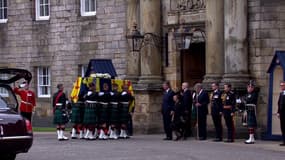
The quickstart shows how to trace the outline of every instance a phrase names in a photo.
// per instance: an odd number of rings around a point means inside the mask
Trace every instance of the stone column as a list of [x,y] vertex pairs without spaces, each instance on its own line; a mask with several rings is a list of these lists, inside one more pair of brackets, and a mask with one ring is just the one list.
[[[139,52],[133,51],[132,52],[132,48],[129,48],[129,50],[127,58],[127,72],[126,79],[131,80],[134,84],[137,83],[140,73],[140,56]],[[138,15],[139,11],[138,4],[138,0],[127,0],[127,34],[131,34],[131,33],[133,29],[133,24],[139,22],[139,17]]]
[[207,36],[206,43],[206,75],[205,75],[203,83],[207,84],[205,85],[206,88],[210,87],[209,83],[210,84],[214,82],[220,82],[224,73],[224,1],[222,0],[206,0],[206,38]]
[[225,19],[225,40],[224,44],[225,50],[225,73],[223,78],[223,82],[229,82],[236,88],[244,88],[249,79],[248,68],[248,53],[247,30],[247,0],[225,0],[225,7],[224,11]]
[[[138,84],[134,85],[134,88],[136,100],[136,105],[134,117],[134,127],[136,132],[145,133],[162,133],[162,119],[160,109],[161,111],[162,93],[161,87],[162,83],[162,62],[160,48],[152,44],[150,37],[145,37],[144,41],[146,42],[140,51],[141,65],[140,69],[141,75],[139,78]],[[142,34],[151,33],[160,36],[161,28],[161,0],[140,0],[140,30]]]
[[[147,43],[144,43],[140,53],[141,53],[141,74],[140,78],[139,83],[144,84],[156,84],[161,83],[161,78],[162,80],[161,73],[162,73],[161,64],[162,59],[161,58],[161,52],[159,47],[149,43],[153,43],[150,41],[146,41],[147,38],[152,38],[150,37],[145,37],[145,42]],[[140,0],[140,1],[141,33],[143,34],[148,33],[152,33],[159,36],[161,35],[161,1],[159,0]]]

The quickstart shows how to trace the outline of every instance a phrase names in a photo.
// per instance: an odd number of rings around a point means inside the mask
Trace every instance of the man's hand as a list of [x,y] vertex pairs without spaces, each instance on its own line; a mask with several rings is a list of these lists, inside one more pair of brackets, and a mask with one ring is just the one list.
[[279,119],[280,118],[280,114],[278,113],[276,113],[276,115]]
[[234,113],[231,113],[231,116],[234,116]]
[[197,103],[194,105],[198,107],[202,105],[201,104],[197,102]]
[[171,116],[174,115],[174,111],[171,111],[170,114]]

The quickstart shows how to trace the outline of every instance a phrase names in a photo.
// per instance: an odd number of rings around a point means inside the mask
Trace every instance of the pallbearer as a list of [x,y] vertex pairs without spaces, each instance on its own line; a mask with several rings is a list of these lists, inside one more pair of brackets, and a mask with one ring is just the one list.
[[118,103],[120,97],[120,93],[118,91],[118,86],[117,84],[113,84],[111,95],[110,106],[110,125],[109,134],[110,132],[109,138],[112,139],[118,139],[118,136],[116,131],[118,124],[119,120],[119,116]]
[[119,137],[122,138],[128,138],[127,130],[127,126],[129,119],[129,111],[130,103],[134,98],[128,90],[128,85],[123,85],[123,90],[120,97],[120,108],[119,110],[120,114],[120,118],[121,128]]
[[[92,140],[96,139],[96,133],[95,129],[96,127],[98,115],[97,117],[97,111],[98,107],[97,106],[97,102],[98,96],[96,92],[96,86],[94,83],[90,83],[89,86],[89,91],[88,91],[86,96],[85,97],[85,105],[86,105],[85,109],[84,118],[83,122],[87,130],[86,129],[86,133],[84,137],[86,139]],[[94,133],[95,135],[95,136],[93,135]]]
[[108,131],[108,127],[109,117],[108,113],[109,109],[109,104],[111,97],[111,93],[109,87],[110,86],[106,83],[104,83],[103,85],[103,89],[100,93],[99,91],[99,100],[100,106],[99,117],[99,122],[100,128],[99,139],[108,139],[107,133]]
[[253,81],[250,81],[247,86],[247,94],[245,98],[245,107],[247,114],[247,123],[249,134],[249,139],[244,142],[247,144],[253,144],[255,141],[254,134],[254,130],[257,126],[256,113],[256,108],[258,97],[258,95],[256,91],[255,92],[255,87],[253,83]]
[[77,138],[77,134],[79,131],[79,136],[78,138],[82,139],[83,137],[83,124],[82,126],[84,115],[84,109],[85,107],[83,95],[80,95],[79,93],[79,98],[77,102],[76,103],[72,103],[72,111],[71,122],[74,124],[72,130],[71,137],[72,139],[76,139]]
[[234,92],[231,89],[231,84],[227,83],[225,84],[224,85],[224,94],[222,95],[223,105],[223,114],[228,131],[228,139],[224,142],[234,142],[234,138],[235,130],[233,118],[235,110],[235,105],[236,101]]

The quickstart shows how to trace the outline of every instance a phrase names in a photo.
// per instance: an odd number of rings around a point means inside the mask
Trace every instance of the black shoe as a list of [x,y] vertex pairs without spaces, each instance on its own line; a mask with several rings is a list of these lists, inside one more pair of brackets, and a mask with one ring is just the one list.
[[172,138],[168,137],[167,137],[162,140],[172,140]]
[[204,137],[200,137],[199,140],[202,140],[200,141],[205,140],[207,139]]
[[281,146],[285,146],[285,143],[281,143],[283,144],[278,144]]
[[212,141],[216,142],[222,142],[222,139],[221,138],[217,138]]
[[227,143],[233,143],[235,141],[233,139],[229,139],[223,142]]

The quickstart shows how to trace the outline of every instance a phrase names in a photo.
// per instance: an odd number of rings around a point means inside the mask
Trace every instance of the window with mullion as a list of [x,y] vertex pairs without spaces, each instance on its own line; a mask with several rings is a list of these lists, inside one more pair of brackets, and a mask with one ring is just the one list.
[[96,15],[96,0],[81,0],[81,16],[92,16]]
[[38,97],[50,97],[51,93],[50,89],[51,87],[50,82],[51,80],[49,67],[39,67],[38,70]]
[[8,10],[7,0],[0,0],[0,23],[6,23],[8,18],[7,17],[7,8]]
[[39,20],[49,20],[50,12],[50,0],[36,0],[36,19]]

